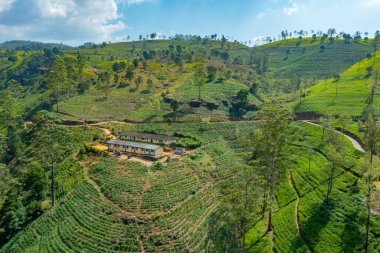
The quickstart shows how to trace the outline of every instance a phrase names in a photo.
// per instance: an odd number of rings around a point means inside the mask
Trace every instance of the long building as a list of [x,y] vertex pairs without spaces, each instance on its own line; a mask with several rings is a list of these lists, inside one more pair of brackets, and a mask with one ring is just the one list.
[[117,152],[131,154],[144,155],[148,156],[157,157],[161,156],[163,153],[163,148],[160,146],[152,144],[140,143],[132,142],[128,141],[116,140],[112,139],[107,142],[108,150],[112,152]]
[[168,144],[179,141],[178,140],[178,138],[170,136],[146,133],[136,132],[122,132],[118,131],[113,133],[113,135],[117,136],[119,139],[123,140],[134,141],[138,141],[152,143],[161,143]]

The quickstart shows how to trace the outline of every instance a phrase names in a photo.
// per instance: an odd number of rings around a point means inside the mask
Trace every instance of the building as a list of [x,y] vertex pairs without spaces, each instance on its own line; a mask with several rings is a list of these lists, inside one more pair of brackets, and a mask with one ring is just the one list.
[[117,136],[119,140],[137,141],[141,142],[154,143],[161,143],[168,144],[179,141],[178,140],[178,138],[165,135],[161,135],[145,133],[135,132],[122,132],[118,131],[120,132],[114,132],[113,135]]
[[176,147],[174,153],[179,155],[183,155],[186,154],[186,149],[181,147]]
[[118,140],[111,140],[107,141],[108,151],[132,154],[149,156],[154,157],[160,157],[163,153],[163,148],[160,146],[152,144],[140,143],[126,141]]

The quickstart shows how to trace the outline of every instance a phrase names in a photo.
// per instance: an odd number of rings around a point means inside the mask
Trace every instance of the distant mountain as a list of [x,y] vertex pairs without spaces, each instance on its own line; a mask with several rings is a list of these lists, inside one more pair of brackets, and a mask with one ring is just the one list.
[[38,51],[44,49],[44,48],[49,49],[57,48],[61,50],[69,49],[73,48],[72,47],[65,45],[61,43],[45,43],[33,41],[17,40],[13,40],[11,41],[7,41],[3,43],[0,44],[0,49],[5,50],[27,51]]

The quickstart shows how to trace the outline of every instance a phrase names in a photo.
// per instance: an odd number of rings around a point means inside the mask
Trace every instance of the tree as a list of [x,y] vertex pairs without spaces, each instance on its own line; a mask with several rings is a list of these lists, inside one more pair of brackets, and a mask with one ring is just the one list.
[[336,29],[334,28],[329,28],[327,32],[327,34],[328,34],[330,38],[334,36],[336,33]]
[[16,159],[16,160],[21,157],[22,153],[22,143],[20,135],[16,125],[12,124],[8,126],[7,130],[6,147],[7,145],[6,156],[5,158],[8,163],[13,160]]
[[128,81],[129,79],[130,85],[135,75],[132,69],[130,68],[129,67],[126,73],[126,76],[125,76]]
[[59,106],[60,96],[64,91],[67,87],[67,70],[65,64],[65,63],[61,57],[56,55],[52,63],[49,68],[46,80],[48,85],[48,87],[52,92],[54,96],[56,104],[56,111],[58,114],[59,110]]
[[70,133],[67,128],[64,128],[56,124],[60,121],[57,118],[45,111],[41,111],[36,114],[35,120],[36,124],[35,126],[37,135],[36,148],[37,152],[33,155],[38,158],[45,170],[50,170],[50,186],[51,206],[54,207],[55,203],[55,179],[56,171],[58,168],[58,164],[63,161],[63,159],[69,156],[71,148],[72,143],[70,141],[66,141],[73,137],[69,135]]
[[[27,215],[26,210],[16,189],[11,189],[8,193],[6,198],[0,210],[0,227],[5,229],[5,234],[9,236],[5,239],[9,239],[8,237],[14,234],[22,228],[26,220]],[[1,237],[0,242],[4,240]]]
[[28,166],[27,172],[23,181],[23,185],[25,186],[25,190],[29,191],[28,198],[31,201],[40,201],[44,199],[46,195],[47,188],[46,175],[45,171],[42,166],[38,163],[35,163]]
[[82,78],[83,76],[83,72],[84,68],[86,65],[86,58],[79,54],[77,57],[77,62],[78,74],[79,78]]
[[378,48],[378,46],[380,42],[380,31],[376,31],[374,35],[373,45],[374,47],[374,66],[376,66],[376,56]]
[[257,168],[263,177],[265,184],[265,192],[268,196],[269,199],[265,198],[265,207],[267,201],[268,217],[268,225],[267,232],[272,231],[272,216],[274,197],[280,183],[286,170],[287,162],[286,158],[288,150],[286,139],[289,133],[292,116],[289,110],[277,104],[271,103],[264,106],[258,114],[258,126],[259,130],[251,136],[251,144],[253,148],[251,164]]
[[105,98],[107,99],[109,95],[109,92],[111,88],[111,83],[112,77],[111,73],[107,71],[108,72],[104,72],[99,75],[99,79],[100,79]]
[[361,178],[360,185],[363,193],[365,197],[366,210],[365,239],[365,252],[368,252],[369,242],[369,234],[371,217],[372,193],[374,190],[374,182],[378,176],[379,172],[375,170],[373,159],[374,155],[379,151],[380,137],[380,126],[373,118],[372,112],[368,117],[365,123],[364,130],[364,138],[363,138],[365,146],[368,152],[364,160],[362,165],[363,173],[362,172],[363,177]]
[[212,66],[208,66],[207,69],[207,77],[209,81],[210,82],[214,81],[216,79],[217,69],[216,67],[211,65]]
[[334,184],[334,180],[337,175],[339,168],[342,167],[344,162],[346,153],[345,151],[343,139],[338,135],[340,135],[334,128],[330,126],[327,130],[325,134],[324,142],[326,146],[326,155],[328,160],[325,165],[325,169],[327,173],[327,190],[325,198],[325,201],[328,205],[330,201],[330,195],[333,189]]
[[0,113],[0,119],[1,125],[5,126],[14,125],[18,120],[18,102],[16,96],[14,92],[12,92],[12,87],[8,85],[8,87],[0,93]]
[[201,90],[204,84],[205,80],[206,74],[204,70],[204,63],[203,61],[199,61],[195,66],[195,70],[194,77],[195,84],[198,88],[198,99],[200,102],[201,98]]
[[139,64],[139,60],[138,59],[134,59],[133,62],[134,67],[137,68],[138,68]]
[[149,78],[147,81],[147,85],[149,90],[151,90],[153,87],[153,80]]
[[151,35],[150,33],[150,38],[153,40],[157,37],[157,33],[152,33]]
[[170,106],[173,112],[173,117],[175,120],[176,112],[178,111],[179,107],[179,105],[178,101],[174,100],[172,100],[170,104]]
[[258,92],[259,83],[257,82],[253,82],[255,83],[252,83],[250,88],[249,91],[249,92],[255,96],[257,96],[257,90]]
[[119,75],[116,73],[115,72],[113,79],[114,79],[114,83],[117,84],[119,83],[120,79]]
[[364,126],[364,138],[363,138],[365,146],[369,153],[370,159],[371,165],[373,161],[373,155],[377,153],[379,149],[380,137],[380,125],[373,119],[373,115],[369,114]]
[[140,76],[138,76],[134,81],[136,86],[136,90],[138,90],[143,81],[142,77]]
[[233,234],[235,235],[233,239],[235,240],[234,245],[239,245],[241,252],[245,252],[247,225],[252,224],[257,221],[258,214],[260,210],[260,206],[262,195],[261,190],[263,186],[263,181],[262,177],[258,175],[258,171],[254,168],[249,166],[244,166],[237,168],[231,168],[234,172],[232,177],[223,184],[221,189],[222,197],[222,209],[225,216],[224,217],[227,222],[232,228]]
[[221,46],[223,50],[224,48],[224,46],[227,41],[226,37],[223,35],[222,34],[221,42]]
[[21,145],[22,145],[21,139],[18,130],[18,126],[20,125],[21,121],[18,111],[18,106],[17,95],[19,88],[17,81],[11,82],[6,83],[8,87],[0,94],[0,104],[1,108],[0,112],[0,125],[5,126],[7,131],[6,141],[6,145],[5,160],[8,163],[14,159],[17,159],[21,157],[22,151]]

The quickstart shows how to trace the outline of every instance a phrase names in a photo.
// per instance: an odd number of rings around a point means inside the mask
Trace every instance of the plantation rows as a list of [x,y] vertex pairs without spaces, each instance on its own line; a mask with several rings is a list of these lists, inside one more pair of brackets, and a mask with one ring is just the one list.
[[190,195],[194,194],[200,186],[201,182],[193,170],[189,168],[184,164],[174,163],[161,171],[153,171],[149,173],[146,168],[138,164],[127,162],[118,164],[116,161],[107,160],[92,166],[90,170],[91,176],[99,185],[102,191],[108,198],[116,203],[126,211],[139,211],[144,212],[165,211],[169,209],[175,204],[183,200]]
[[142,209],[149,211],[158,210],[168,210],[176,203],[183,200],[190,195],[195,193],[201,186],[201,182],[193,170],[184,165],[174,163],[169,166],[165,167],[163,171],[154,172],[151,181],[152,187],[147,190],[143,196]]
[[138,240],[139,234],[135,227],[129,227],[122,223],[119,217],[114,214],[115,210],[101,202],[98,194],[94,188],[88,183],[84,183],[75,189],[74,194],[70,196],[52,211],[41,217],[24,231],[20,233],[14,238],[3,248],[1,252],[126,252],[140,252],[140,245]]
[[277,46],[267,46],[258,50],[265,52],[269,52],[270,56],[270,68],[272,68],[280,74],[293,74],[297,73],[303,77],[321,79],[329,74],[330,78],[334,74],[339,74],[354,63],[363,59],[373,50],[370,43],[355,43],[345,44],[341,41],[337,41],[333,44],[328,43],[324,43],[325,49],[321,50],[319,41],[313,42],[309,41],[305,41],[298,47],[296,46],[297,40],[292,40],[294,41]]
[[[295,188],[299,191],[300,195],[298,210],[299,224],[301,235],[297,232],[295,220],[296,216],[296,195],[290,179],[283,183],[276,195],[277,204],[276,211],[273,216],[274,238],[274,247],[277,252],[308,252],[307,242],[314,252],[354,252],[361,252],[363,245],[363,223],[364,208],[360,199],[357,184],[358,179],[353,173],[342,168],[334,179],[334,187],[330,196],[331,200],[330,205],[324,202],[327,190],[327,172],[325,168],[326,158],[321,152],[325,152],[325,148],[322,142],[322,130],[317,127],[298,122],[295,126],[295,139],[290,141],[298,146],[291,147],[292,159],[290,168]],[[270,247],[271,242],[258,231],[262,231],[264,219],[247,233],[248,244],[251,249]],[[354,170],[358,170],[358,161],[362,155],[356,152],[351,143],[347,142],[346,147],[348,154],[346,158],[345,166]],[[372,253],[379,243],[374,239],[372,243]],[[372,230],[373,236],[379,232],[373,231],[376,226],[374,224]],[[314,152],[309,155],[310,148],[315,148]],[[304,137],[301,142],[300,136]],[[309,168],[309,157],[310,159],[310,171]]]
[[146,231],[148,236],[144,242],[146,249],[157,247],[162,251],[177,249],[182,249],[186,248],[192,252],[198,252],[205,247],[209,234],[212,230],[213,225],[209,220],[217,206],[215,191],[211,186],[204,190],[205,191],[200,192],[187,201],[176,210],[161,217],[155,223],[151,229],[153,232]]

